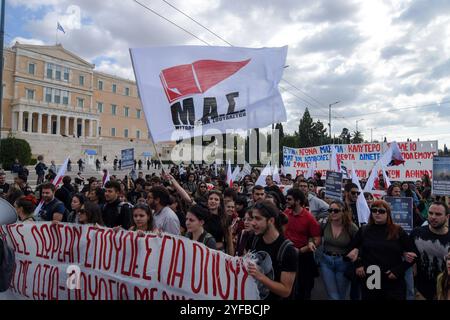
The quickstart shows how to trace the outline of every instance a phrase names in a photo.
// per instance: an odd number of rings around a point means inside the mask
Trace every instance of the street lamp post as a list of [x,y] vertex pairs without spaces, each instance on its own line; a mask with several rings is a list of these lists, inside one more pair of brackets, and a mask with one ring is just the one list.
[[331,106],[336,104],[340,102],[341,101],[336,101],[336,102],[329,104],[329,129],[330,139],[332,138],[331,127]]
[[360,120],[356,120],[356,132],[358,132],[358,122],[365,120],[363,119],[358,119]]
[[373,130],[374,130],[378,128],[372,128],[370,129],[371,135],[371,144],[373,141]]

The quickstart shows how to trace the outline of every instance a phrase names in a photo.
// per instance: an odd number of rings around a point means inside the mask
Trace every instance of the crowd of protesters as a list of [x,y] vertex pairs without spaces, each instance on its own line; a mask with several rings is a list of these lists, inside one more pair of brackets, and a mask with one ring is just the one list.
[[[254,168],[251,173],[227,186],[225,169],[217,171],[211,166],[192,165],[172,166],[158,174],[145,175],[141,171],[136,178],[126,176],[121,179],[113,174],[105,184],[93,177],[85,180],[79,175],[74,181],[68,176],[64,177],[61,185],[57,190],[50,181],[53,176],[38,175],[39,184],[35,190],[30,189],[25,173],[18,173],[12,186],[6,184],[4,174],[0,174],[0,196],[8,200],[16,208],[20,221],[27,223],[46,221],[90,224],[139,232],[169,233],[183,236],[234,256],[244,256],[269,261],[269,269],[252,263],[248,264],[248,272],[259,282],[261,299],[288,299],[309,300],[317,278],[321,274],[329,299],[337,300],[406,299],[430,299],[450,300],[450,262],[449,255],[450,243],[448,198],[432,196],[429,176],[415,182],[394,183],[386,189],[381,176],[377,187],[391,197],[411,197],[413,201],[414,230],[409,234],[394,222],[390,204],[368,192],[364,196],[370,209],[368,224],[359,223],[361,212],[356,203],[361,190],[349,180],[343,182],[343,199],[332,200],[325,197],[323,181],[319,172],[309,179],[280,174],[280,182],[275,182],[272,176],[265,177],[265,186],[255,185],[261,170]],[[367,283],[374,265],[381,270],[379,288],[373,289]],[[34,214],[35,208],[42,199],[44,203],[38,215]]]

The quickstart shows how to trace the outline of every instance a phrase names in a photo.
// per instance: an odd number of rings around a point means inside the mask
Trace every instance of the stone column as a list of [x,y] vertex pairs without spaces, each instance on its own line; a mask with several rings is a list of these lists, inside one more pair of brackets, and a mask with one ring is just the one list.
[[37,132],[38,134],[42,134],[42,114],[40,113],[38,113],[38,125]]
[[59,115],[57,115],[56,131],[56,135],[60,135],[61,129],[61,125],[60,127],[61,121],[61,116]]
[[67,115],[65,118],[65,135],[68,136],[69,134],[69,118]]
[[91,119],[89,120],[88,135],[89,137],[93,137],[93,131],[92,133],[93,125],[93,120]]
[[23,111],[19,111],[18,114],[18,132],[22,132],[23,130]]
[[83,117],[81,120],[81,137],[85,137],[85,120]]
[[47,114],[47,134],[50,134],[48,135],[52,134],[52,116],[51,114]]

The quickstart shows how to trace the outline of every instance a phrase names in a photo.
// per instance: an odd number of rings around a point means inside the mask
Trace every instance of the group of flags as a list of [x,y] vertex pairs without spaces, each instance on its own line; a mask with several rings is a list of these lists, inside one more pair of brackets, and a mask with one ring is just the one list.
[[[226,181],[230,188],[231,187],[233,186],[233,182],[242,180],[245,176],[251,174],[252,167],[246,162],[244,162],[244,167],[243,165],[242,171],[239,166],[236,166],[234,170],[232,172],[231,167],[231,163],[232,162],[228,161],[227,170]],[[216,176],[217,174],[217,167],[215,165],[216,172]]]

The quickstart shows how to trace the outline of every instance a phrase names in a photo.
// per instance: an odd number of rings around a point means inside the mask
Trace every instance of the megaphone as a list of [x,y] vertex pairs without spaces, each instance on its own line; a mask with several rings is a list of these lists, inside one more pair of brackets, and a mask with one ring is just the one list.
[[15,223],[17,220],[17,214],[15,208],[7,201],[1,198],[0,199],[0,225],[6,225]]

